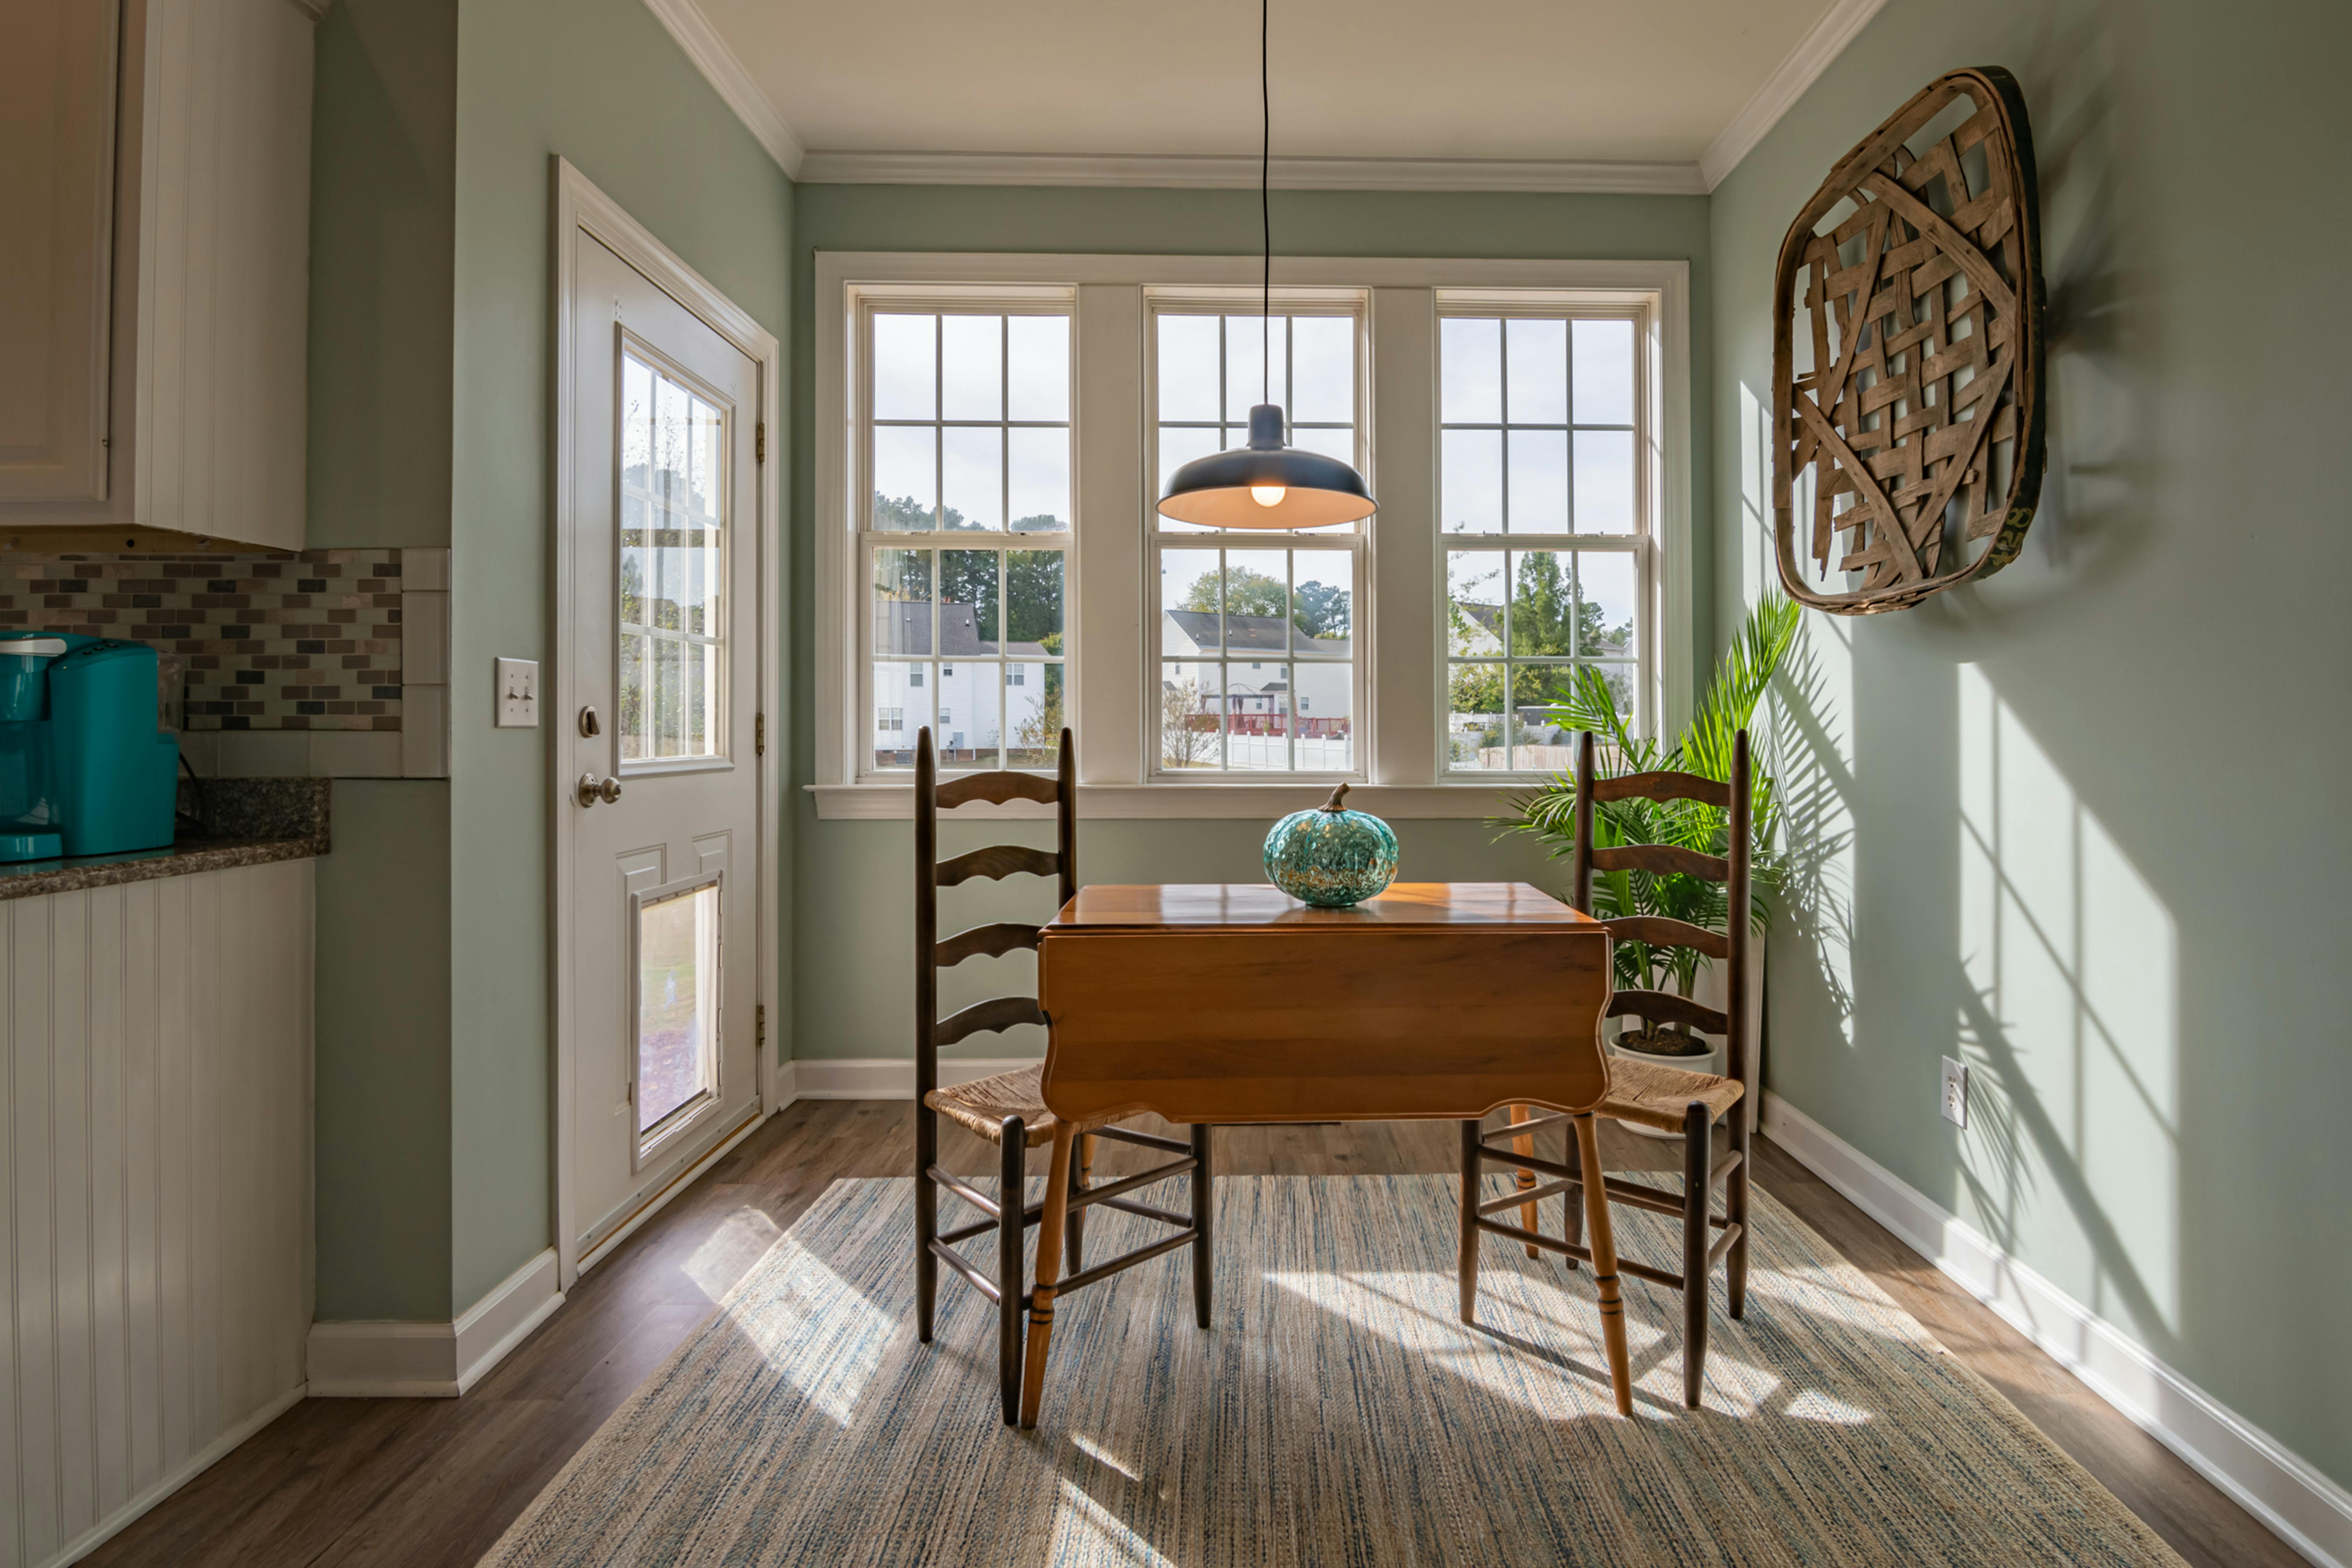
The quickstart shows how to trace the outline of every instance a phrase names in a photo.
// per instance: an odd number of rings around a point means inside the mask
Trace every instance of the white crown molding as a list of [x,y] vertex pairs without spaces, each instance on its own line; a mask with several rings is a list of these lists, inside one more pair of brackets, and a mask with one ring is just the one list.
[[1703,190],[1711,193],[1765,136],[1881,9],[1886,0],[1837,0],[1727,124],[1698,161]]
[[[807,183],[882,184],[1227,188],[1255,188],[1259,180],[1259,160],[1247,156],[917,153],[817,150],[809,152],[794,177]],[[1704,195],[1706,188],[1696,163],[1588,161],[1286,157],[1272,160],[1271,184],[1287,189]]]
[[2133,1338],[1777,1095],[1765,1092],[1760,1126],[1777,1144],[2065,1366],[2105,1401],[2170,1449],[2318,1568],[2352,1566],[2352,1494],[2272,1437],[2204,1392]]
[[796,135],[694,0],[645,0],[648,7],[721,97],[790,178],[800,178],[806,152]]

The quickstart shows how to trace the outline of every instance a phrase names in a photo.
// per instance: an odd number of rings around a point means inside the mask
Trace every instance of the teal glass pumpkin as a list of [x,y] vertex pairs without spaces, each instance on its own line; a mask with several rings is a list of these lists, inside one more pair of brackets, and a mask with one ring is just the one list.
[[1346,808],[1342,800],[1349,786],[1342,783],[1323,806],[1289,815],[1275,824],[1264,846],[1264,865],[1269,879],[1285,893],[1317,907],[1346,908],[1380,894],[1396,878],[1399,856],[1398,841],[1389,826],[1375,816]]

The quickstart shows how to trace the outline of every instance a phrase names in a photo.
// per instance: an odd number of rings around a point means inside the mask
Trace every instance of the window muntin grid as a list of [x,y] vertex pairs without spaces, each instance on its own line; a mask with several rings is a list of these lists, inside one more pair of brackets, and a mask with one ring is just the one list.
[[625,773],[638,765],[715,760],[726,752],[726,628],[730,422],[725,409],[626,343],[623,350],[619,480],[620,504],[616,621],[619,761]]
[[[1194,778],[1215,773],[1361,775],[1362,671],[1354,653],[1364,624],[1363,525],[1271,531],[1213,528],[1171,521],[1150,511],[1151,588],[1146,633],[1150,689],[1144,722],[1151,777]],[[1286,305],[1270,317],[1183,301],[1154,305],[1150,387],[1155,499],[1184,461],[1246,443],[1249,408],[1268,398],[1286,407],[1289,444],[1362,466],[1362,316],[1359,310]]]
[[866,637],[862,772],[885,773],[912,768],[918,731],[930,727],[942,769],[1052,767],[1066,710],[1066,550],[1072,529],[1071,315],[1066,308],[891,303],[868,309],[859,318],[866,399],[858,426],[864,486],[860,552]]
[[1439,325],[1439,498],[1445,579],[1439,587],[1444,657],[1443,769],[1449,774],[1554,772],[1572,765],[1571,742],[1546,711],[1567,696],[1580,666],[1604,679],[1637,730],[1647,721],[1648,586],[1654,554],[1650,515],[1648,388],[1639,313],[1624,311],[1462,310],[1442,315]]

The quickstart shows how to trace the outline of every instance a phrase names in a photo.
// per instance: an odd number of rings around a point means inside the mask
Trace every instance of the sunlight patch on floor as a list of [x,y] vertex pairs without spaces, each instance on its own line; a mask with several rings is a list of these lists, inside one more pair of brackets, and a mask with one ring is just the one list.
[[748,1289],[725,1309],[731,1326],[816,1409],[844,1428],[850,1425],[861,1395],[881,1363],[897,1326],[890,1315],[874,1305],[791,1236],[783,1236],[772,1250],[772,1265],[761,1271],[757,1289]]
[[1065,1479],[1060,1484],[1060,1499],[1055,1516],[1052,1545],[1045,1557],[1045,1562],[1116,1565],[1119,1568],[1173,1568],[1172,1561],[1155,1550],[1074,1481]]
[[1844,1426],[1866,1425],[1874,1419],[1872,1413],[1862,1410],[1818,1392],[1808,1390],[1798,1394],[1782,1413],[1794,1419]]
[[685,1262],[684,1272],[712,1302],[721,1301],[737,1282],[748,1276],[782,1237],[782,1232],[766,1212],[746,1205],[728,1215]]

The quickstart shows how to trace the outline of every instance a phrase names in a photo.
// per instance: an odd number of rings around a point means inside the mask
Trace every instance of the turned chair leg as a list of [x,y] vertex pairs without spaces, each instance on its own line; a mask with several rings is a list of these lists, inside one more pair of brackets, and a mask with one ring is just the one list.
[[916,1109],[916,1300],[919,1342],[929,1344],[933,1337],[939,1261],[930,1247],[937,1232],[937,1189],[929,1172],[937,1156],[936,1112],[919,1100]]
[[[1076,1155],[1071,1177],[1071,1190],[1074,1197],[1084,1193],[1089,1187],[1096,1152],[1097,1137],[1093,1132],[1078,1134],[1076,1144]],[[1083,1208],[1074,1206],[1070,1209],[1067,1219],[1069,1268],[1073,1273],[1082,1270],[1085,1266],[1083,1243],[1086,1214]]]
[[[1569,1243],[1581,1245],[1584,1236],[1584,1226],[1582,1182],[1584,1170],[1580,1140],[1572,1135],[1567,1139],[1564,1161],[1573,1173],[1570,1179],[1579,1183],[1576,1187],[1563,1194],[1564,1237]],[[1573,1271],[1580,1266],[1576,1258],[1564,1256],[1562,1260],[1568,1269]]]
[[1735,1104],[1729,1115],[1731,1148],[1740,1157],[1727,1182],[1727,1218],[1740,1228],[1727,1255],[1727,1281],[1729,1316],[1735,1321],[1743,1320],[1747,1283],[1749,1233],[1749,1173],[1751,1134],[1748,1125],[1748,1106],[1744,1102]]
[[1005,1117],[1001,1128],[998,1237],[999,1333],[1000,1388],[1003,1420],[1009,1426],[1018,1420],[1023,1345],[1023,1310],[1026,1296],[1024,1277],[1026,1127],[1019,1116]]
[[[1528,1201],[1521,1205],[1519,1210],[1522,1226],[1531,1232],[1540,1230],[1538,1205]],[[1535,1173],[1530,1168],[1521,1167],[1516,1172],[1516,1185],[1522,1192],[1532,1190],[1538,1184]],[[1532,1157],[1535,1152],[1533,1133],[1517,1135],[1513,1141],[1514,1152],[1521,1155]],[[1509,1110],[1509,1121],[1515,1125],[1530,1121],[1529,1107],[1515,1103]],[[1526,1245],[1526,1254],[1530,1259],[1541,1257],[1541,1248],[1531,1243]]]
[[[1582,1189],[1604,1345],[1617,1412],[1625,1417],[1632,1414],[1632,1384],[1622,1304],[1620,1296],[1612,1226],[1605,1188],[1600,1177],[1601,1167],[1594,1115],[1589,1112],[1573,1117],[1575,1134],[1580,1149],[1581,1168],[1591,1173]],[[1474,1234],[1467,1217],[1465,1234]]]
[[1460,1122],[1462,1173],[1460,1199],[1459,1304],[1460,1320],[1466,1324],[1474,1321],[1477,1280],[1479,1235],[1476,1223],[1482,1175],[1480,1149],[1483,1120],[1466,1120]]
[[1192,1269],[1197,1326],[1205,1331],[1212,1326],[1214,1194],[1212,1163],[1211,1125],[1197,1122],[1191,1128],[1191,1141],[1195,1167],[1191,1178],[1193,1228],[1196,1234],[1192,1245]]
[[1684,1295],[1685,1327],[1684,1359],[1685,1400],[1689,1408],[1697,1409],[1701,1404],[1709,1318],[1709,1275],[1707,1258],[1711,1238],[1709,1218],[1712,1203],[1712,1118],[1707,1106],[1695,1101],[1687,1106],[1684,1121],[1685,1161],[1684,1202],[1685,1256]]
[[1022,1373],[1023,1383],[1019,1424],[1024,1428],[1034,1428],[1036,1424],[1052,1331],[1056,1282],[1060,1275],[1061,1253],[1066,1228],[1075,1141],[1069,1123],[1055,1121],[1044,1208],[1039,1228],[1034,1290],[1031,1300],[1028,1336]]

